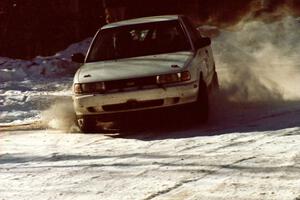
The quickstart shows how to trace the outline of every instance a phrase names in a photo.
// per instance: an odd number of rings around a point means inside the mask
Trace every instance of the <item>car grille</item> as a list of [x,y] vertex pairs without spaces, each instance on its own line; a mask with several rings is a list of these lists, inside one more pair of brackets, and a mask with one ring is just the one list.
[[156,76],[153,76],[149,77],[137,78],[131,79],[117,80],[111,81],[107,81],[105,82],[106,92],[119,91],[125,90],[131,88],[140,89],[152,87],[157,87],[156,80]]
[[102,106],[103,110],[106,111],[116,111],[127,110],[136,109],[152,107],[159,106],[163,105],[164,101],[163,99],[158,99],[158,100],[140,101],[129,101],[125,103],[118,104],[106,105]]

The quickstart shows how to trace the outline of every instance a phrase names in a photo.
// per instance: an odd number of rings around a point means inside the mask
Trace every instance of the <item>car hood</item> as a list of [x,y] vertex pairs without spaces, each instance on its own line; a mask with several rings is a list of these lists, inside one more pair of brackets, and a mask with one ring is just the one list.
[[90,63],[85,63],[77,72],[74,79],[74,83],[86,83],[91,82],[106,81],[126,79],[134,78],[139,77],[144,77],[175,72],[181,71],[187,64],[193,56],[193,52],[185,52],[180,52],[147,56],[116,60],[105,61]]

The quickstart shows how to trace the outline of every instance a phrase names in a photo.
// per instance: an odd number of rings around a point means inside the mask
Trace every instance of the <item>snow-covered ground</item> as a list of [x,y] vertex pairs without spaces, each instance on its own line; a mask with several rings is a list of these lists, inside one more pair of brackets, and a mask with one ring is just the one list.
[[47,58],[38,57],[32,61],[25,61],[0,58],[0,199],[29,199],[149,199],[194,199],[256,199],[300,200],[300,97],[300,57],[300,26],[297,20],[289,17],[269,25],[254,21],[239,25],[232,30],[214,32],[213,48],[221,86],[220,92],[211,97],[211,119],[206,125],[189,124],[189,113],[179,113],[185,116],[185,120],[179,120],[176,115],[160,114],[156,119],[149,116],[137,117],[138,121],[131,122],[130,128],[126,133],[96,134],[79,134],[73,122],[74,116],[72,109],[71,92],[72,76],[77,67],[70,60],[70,55],[75,52],[86,52],[90,39],[74,45],[58,54]]
[[[220,199],[262,199],[295,200],[300,198],[300,129],[295,127],[274,131],[266,128],[262,133],[252,126],[246,134],[246,128],[240,132],[215,136],[204,136],[208,134],[219,134],[224,132],[204,131],[197,129],[192,130],[193,136],[185,137],[186,131],[173,132],[168,134],[164,133],[142,132],[126,137],[113,136],[73,134],[64,134],[53,131],[23,131],[11,133],[1,134],[0,182],[0,189],[1,199],[7,200],[12,199],[32,200],[39,199],[117,199],[150,199],[165,199],[174,200],[191,199],[195,200]],[[272,122],[279,122],[281,117]],[[264,123],[270,123],[267,119]],[[298,110],[298,120],[300,115]]]

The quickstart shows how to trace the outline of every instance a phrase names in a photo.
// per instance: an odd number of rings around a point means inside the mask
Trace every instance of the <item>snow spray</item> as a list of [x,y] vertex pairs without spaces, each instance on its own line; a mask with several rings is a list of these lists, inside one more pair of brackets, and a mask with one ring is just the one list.
[[[300,60],[298,54],[300,51],[300,45],[297,44],[300,39],[300,24],[298,20],[292,17],[286,17],[278,21],[270,23],[266,23],[259,21],[242,22],[235,27],[235,31],[222,31],[220,35],[214,40],[214,50],[217,69],[219,69],[219,75],[222,88],[221,92],[225,93],[231,100],[238,101],[265,101],[294,100],[300,98],[298,85],[300,80]],[[226,69],[226,73],[222,74],[222,69]]]
[[56,100],[54,104],[50,106],[50,108],[42,112],[41,117],[42,121],[44,125],[45,126],[51,129],[55,129],[65,131],[72,132],[75,127],[75,122],[76,116],[73,107],[72,99],[70,98],[66,98],[68,99],[64,99]]
[[231,28],[220,30],[220,34],[213,39],[213,50],[220,83],[220,91],[211,100],[211,120],[215,122],[217,121],[226,125],[235,123],[239,124],[244,122],[256,120],[272,113],[282,110],[291,110],[295,104],[300,100],[300,89],[299,85],[300,81],[300,59],[298,55],[300,51],[300,45],[297,44],[300,39],[300,26],[299,19],[289,16],[281,18],[277,21],[268,22],[260,20],[243,21]]

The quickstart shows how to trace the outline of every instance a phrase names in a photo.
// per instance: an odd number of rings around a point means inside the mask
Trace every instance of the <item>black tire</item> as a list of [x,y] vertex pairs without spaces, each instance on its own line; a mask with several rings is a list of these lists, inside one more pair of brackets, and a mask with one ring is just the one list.
[[77,118],[78,126],[81,132],[84,133],[94,133],[96,129],[97,121],[93,118],[85,116],[79,118]]
[[198,119],[199,122],[204,123],[208,121],[209,115],[209,100],[208,89],[205,83],[201,80],[200,79],[199,86],[199,90],[198,94],[197,101],[195,104],[195,106],[194,110],[196,113],[195,119]]
[[216,71],[215,70],[212,81],[211,89],[213,92],[217,92],[219,89],[219,84],[218,75]]

